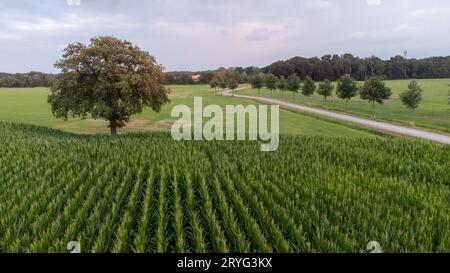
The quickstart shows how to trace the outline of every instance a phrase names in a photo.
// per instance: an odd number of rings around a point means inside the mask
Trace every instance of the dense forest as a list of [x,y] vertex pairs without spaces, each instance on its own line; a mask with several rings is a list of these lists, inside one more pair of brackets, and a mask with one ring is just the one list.
[[351,54],[345,54],[341,56],[337,55],[326,55],[321,58],[316,57],[312,58],[294,57],[286,61],[279,61],[274,63],[263,69],[263,72],[286,77],[293,74],[297,74],[300,78],[304,79],[308,76],[317,81],[321,81],[327,79],[335,81],[345,74],[350,74],[354,79],[363,80],[370,76],[384,76],[385,79],[437,78],[450,78],[450,56],[446,57],[433,57],[422,59],[408,59],[398,55],[387,60],[383,60],[374,56],[367,58],[356,57]]
[[[215,75],[225,73],[231,72],[240,76],[238,82],[248,82],[249,78],[262,72],[286,77],[295,74],[304,80],[307,76],[318,82],[327,79],[334,81],[346,74],[350,74],[355,80],[363,80],[370,76],[384,76],[385,79],[397,79],[450,78],[450,56],[446,57],[433,57],[422,59],[409,59],[402,56],[397,56],[393,57],[388,60],[383,60],[374,56],[367,58],[361,58],[348,53],[343,55],[326,55],[320,58],[316,57],[311,58],[295,57],[285,61],[278,61],[264,68],[252,67],[243,68],[241,67],[227,68],[220,68],[214,71],[192,72],[188,71],[182,72],[166,72],[166,84],[209,84]],[[45,87],[50,86],[56,75],[37,72],[32,72],[24,74],[12,74],[0,73],[0,87],[36,87],[41,86]],[[198,80],[193,79],[192,75],[200,75]]]

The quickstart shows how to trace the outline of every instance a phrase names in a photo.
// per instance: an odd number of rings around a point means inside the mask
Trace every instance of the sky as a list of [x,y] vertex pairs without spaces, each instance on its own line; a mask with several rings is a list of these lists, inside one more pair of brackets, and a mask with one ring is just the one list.
[[450,56],[450,1],[445,0],[153,0],[0,0],[0,72],[26,72],[30,71],[57,72],[52,66],[62,54],[62,50],[71,42],[89,43],[89,39],[94,36],[111,35],[133,42],[156,57],[157,61],[166,67],[166,71],[194,71],[241,66],[265,66],[273,62],[297,56],[308,57],[348,53],[363,57],[374,55],[385,58],[401,54],[407,49],[409,57]]

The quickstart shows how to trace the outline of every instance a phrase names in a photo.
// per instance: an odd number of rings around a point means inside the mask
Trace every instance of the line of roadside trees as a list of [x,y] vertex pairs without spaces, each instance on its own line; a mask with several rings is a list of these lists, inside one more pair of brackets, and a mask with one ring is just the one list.
[[[383,77],[379,76],[368,77],[363,84],[359,84],[351,75],[345,74],[334,83],[327,79],[318,83],[308,76],[303,80],[295,74],[286,77],[282,76],[278,77],[270,73],[266,74],[260,73],[250,78],[249,81],[253,89],[258,89],[258,96],[261,96],[261,89],[266,88],[269,90],[272,98],[275,90],[281,91],[284,99],[284,92],[291,92],[295,102],[296,95],[300,93],[308,98],[309,102],[311,96],[316,93],[323,97],[325,103],[336,92],[336,96],[346,102],[346,111],[348,111],[348,105],[351,99],[359,95],[361,99],[370,102],[374,109],[376,104],[384,105],[384,101],[390,99],[392,95],[392,90],[386,86]],[[422,101],[422,94],[423,90],[416,80],[410,82],[407,90],[400,95],[401,102],[408,108],[412,110],[417,109]],[[233,74],[224,74],[214,76],[209,85],[214,89],[216,94],[218,89],[230,89],[233,93],[237,89],[239,85],[236,79],[229,76]]]

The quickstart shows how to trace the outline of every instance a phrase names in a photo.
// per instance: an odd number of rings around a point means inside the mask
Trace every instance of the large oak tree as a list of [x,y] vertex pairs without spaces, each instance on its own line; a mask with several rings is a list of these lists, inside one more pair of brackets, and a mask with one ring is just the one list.
[[117,134],[117,129],[125,126],[131,116],[142,112],[145,107],[151,107],[154,111],[159,112],[164,104],[169,102],[168,95],[169,91],[164,85],[164,78],[163,67],[147,52],[129,42],[112,37],[111,36],[92,38],[90,44],[74,43],[69,45],[64,51],[62,58],[54,66],[61,71],[61,75],[52,87],[48,101],[51,105],[53,114],[58,118],[62,118],[66,120],[71,116],[85,118],[89,116],[95,119],[103,119],[109,122],[109,126],[113,135]]

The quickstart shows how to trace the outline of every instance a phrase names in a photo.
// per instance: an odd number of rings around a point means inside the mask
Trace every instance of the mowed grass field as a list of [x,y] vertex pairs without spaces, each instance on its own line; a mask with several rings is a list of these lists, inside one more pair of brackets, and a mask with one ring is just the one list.
[[166,133],[125,134],[117,137],[76,135],[41,127],[0,123],[0,253],[65,253],[68,241],[80,241],[82,252],[161,253],[209,252],[220,253],[320,252],[327,253],[364,253],[369,241],[378,241],[385,252],[448,252],[450,248],[450,147],[406,139],[310,136],[282,136],[279,151],[262,154],[259,142],[208,142],[204,141],[176,142]]
[[[50,106],[47,102],[49,91],[47,88],[20,88],[12,89],[2,88],[0,91],[0,121],[4,121],[29,124],[64,130],[64,131],[82,134],[96,134],[109,133],[107,122],[100,120],[91,120],[71,119],[66,122],[53,117]],[[207,85],[192,85],[190,86],[170,86],[171,92],[171,103],[163,107],[161,113],[156,113],[147,108],[142,114],[134,116],[127,126],[118,131],[122,133],[127,132],[162,132],[169,131],[175,119],[171,118],[171,114],[172,108],[176,105],[182,104],[187,105],[193,108],[194,100],[195,95],[203,97],[203,102],[204,106],[212,104],[220,105],[224,110],[226,105],[241,105],[256,104],[252,101],[220,96],[215,96],[213,91]],[[367,131],[328,121],[305,115],[298,114],[287,110],[280,110],[280,130],[282,134],[309,135],[352,136],[370,137],[375,135]]]
[[[392,89],[393,95],[390,100],[387,100],[384,105],[376,105],[375,112],[376,118],[402,124],[409,126],[417,126],[446,132],[450,132],[450,105],[448,104],[450,88],[450,79],[433,79],[431,80],[417,80],[423,89],[423,101],[419,108],[413,111],[409,110],[401,103],[399,95],[406,90],[410,80],[404,80],[386,81],[386,85]],[[335,96],[326,102],[316,93],[309,98],[304,96],[299,93],[296,97],[295,102],[301,104],[309,105],[326,108],[337,111],[345,111],[345,102]],[[367,102],[362,100],[357,96],[350,101],[349,106],[349,113],[371,118],[373,111],[372,105]],[[275,90],[273,93],[274,98],[281,99],[294,102],[292,92]],[[245,90],[239,91],[240,94],[258,96],[258,90],[254,89]],[[261,89],[261,96],[270,97],[270,91],[266,89]]]

